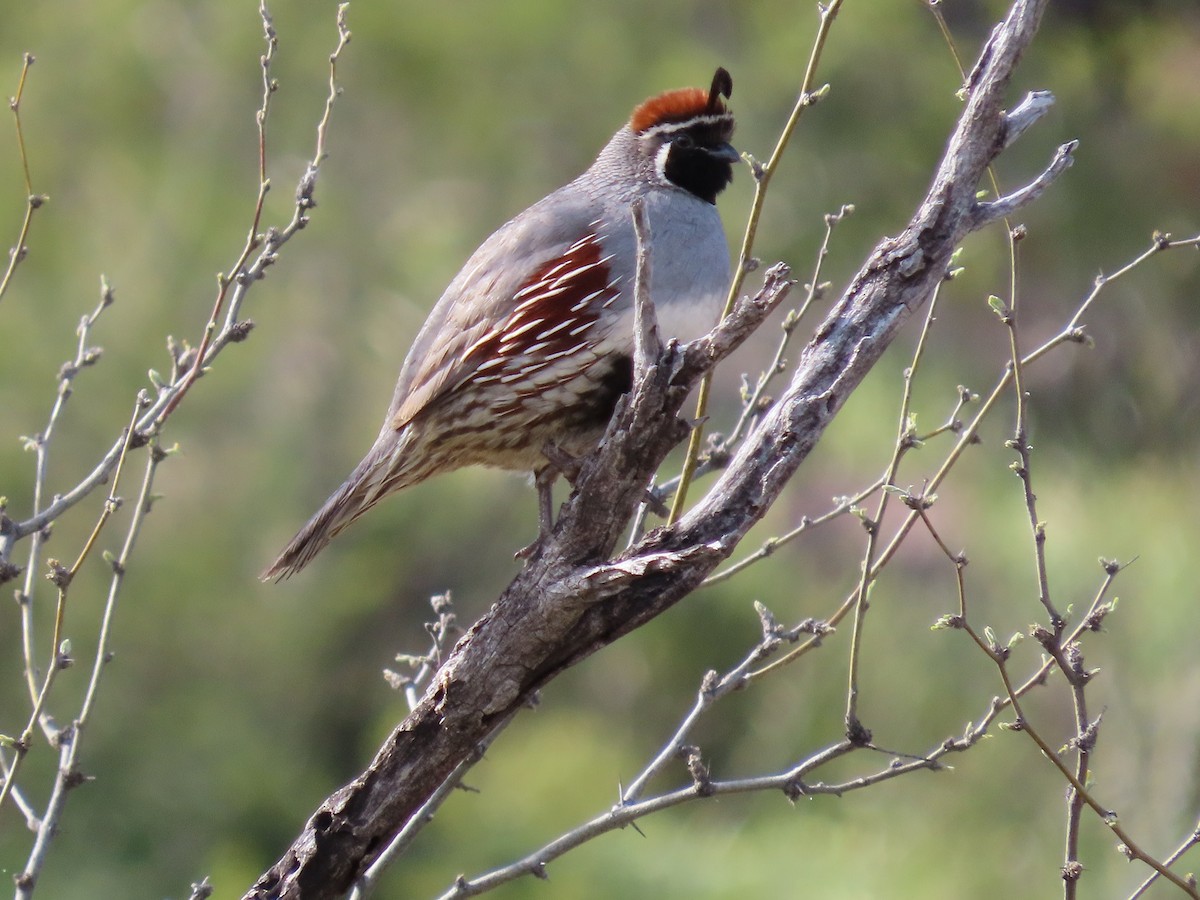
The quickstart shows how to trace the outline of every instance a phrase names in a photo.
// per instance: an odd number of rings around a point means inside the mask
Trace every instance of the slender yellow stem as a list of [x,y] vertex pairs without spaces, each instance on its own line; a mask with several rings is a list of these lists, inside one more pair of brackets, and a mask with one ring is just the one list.
[[0,280],[0,299],[4,296],[12,280],[13,274],[26,253],[26,244],[35,211],[48,199],[44,195],[34,194],[29,163],[20,115],[20,106],[29,70],[35,60],[35,56],[28,52],[23,55],[23,63],[16,92],[9,104],[14,117],[19,156],[23,171],[24,185],[27,199],[26,210],[16,244],[11,250],[6,270]]
[[[751,254],[768,186],[804,110],[822,97],[825,90],[814,92],[812,87],[822,51],[833,23],[842,4],[842,0],[832,0],[829,5],[820,7],[820,22],[795,106],[781,133],[769,161],[764,165],[754,164],[755,191],[735,270],[722,314],[722,318],[728,315],[737,299],[746,275],[751,269]],[[690,436],[683,468],[670,511],[668,525],[676,522],[682,513],[690,483],[694,475],[703,438],[703,425],[711,389],[712,372],[703,377],[698,389],[695,423]]]

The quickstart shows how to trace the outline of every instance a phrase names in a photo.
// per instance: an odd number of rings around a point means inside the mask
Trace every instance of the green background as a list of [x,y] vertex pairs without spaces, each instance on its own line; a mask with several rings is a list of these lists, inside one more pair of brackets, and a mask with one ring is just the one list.
[[[717,63],[734,73],[739,148],[765,159],[793,103],[817,23],[812,3],[468,1],[355,5],[313,223],[289,245],[245,308],[259,326],[199,383],[165,430],[183,451],[167,463],[116,614],[114,653],[80,760],[94,780],[72,795],[38,892],[46,898],[186,897],[189,882],[210,875],[218,897],[238,896],[280,854],[318,802],[364,766],[404,709],[379,674],[398,652],[422,652],[430,594],[451,590],[464,624],[479,616],[517,570],[511,554],[535,532],[535,494],[520,477],[467,470],[409,490],[373,511],[292,582],[262,586],[255,576],[358,459],[376,432],[403,355],[427,311],[468,253],[501,222],[584,168],[639,100],[664,88],[706,83]],[[234,263],[249,223],[256,186],[261,27],[251,1],[13,3],[0,18],[0,93],[15,92],[22,50],[37,54],[22,108],[35,190],[51,196],[34,221],[29,256],[0,305],[0,490],[16,518],[30,510],[33,459],[17,438],[42,429],[81,314],[93,308],[102,272],[118,295],[93,332],[105,358],[81,375],[51,450],[49,491],[68,490],[116,437],[148,369],[168,370],[165,335],[196,342],[214,297],[214,274]],[[1148,850],[1163,857],[1194,827],[1200,804],[1200,669],[1196,655],[1200,389],[1200,253],[1182,250],[1160,256],[1105,290],[1086,322],[1096,347],[1067,346],[1028,372],[1036,486],[1056,604],[1081,610],[1101,583],[1098,555],[1138,560],[1117,582],[1122,606],[1085,645],[1092,715],[1105,711],[1094,775],[1097,793]],[[999,730],[940,774],[919,773],[837,799],[759,794],[686,805],[595,841],[550,866],[549,884],[524,879],[497,897],[1058,897],[1065,785],[1025,736]],[[707,669],[734,666],[759,634],[751,600],[762,600],[784,623],[829,615],[856,582],[865,533],[846,516],[718,588],[703,591],[555,682],[467,778],[480,793],[457,793],[378,890],[386,898],[434,896],[454,879],[519,857],[608,807],[672,731]],[[1059,143],[1080,138],[1076,165],[1021,219],[1030,233],[1019,249],[1023,340],[1030,349],[1067,321],[1099,271],[1112,271],[1149,246],[1152,229],[1194,236],[1200,225],[1200,11],[1193,2],[1076,3],[1053,6],[1012,90],[1052,89],[1059,103],[998,165],[1000,183],[1014,188],[1040,171]],[[959,77],[931,14],[915,0],[848,0],[832,32],[819,77],[832,92],[805,116],[770,195],[756,253],[809,274],[827,213],[852,202],[858,211],[837,230],[823,276],[840,292],[880,236],[898,233],[923,194],[957,114]],[[956,604],[953,572],[926,535],[915,532],[875,591],[864,643],[862,715],[882,746],[919,754],[962,730],[1001,689],[995,670],[962,633],[929,631]],[[949,545],[967,550],[972,616],[1004,637],[1041,618],[1020,484],[1010,472],[1011,397],[944,487],[931,514]],[[822,650],[712,712],[695,736],[717,778],[777,770],[841,736],[849,623]],[[1004,233],[994,228],[965,243],[962,278],[947,287],[914,397],[921,431],[942,423],[961,385],[989,391],[1007,360],[1007,339],[985,299],[1008,291]],[[835,424],[746,549],[875,480],[890,458],[901,386],[918,330],[913,321]],[[315,134],[334,37],[332,4],[276,2],[279,84],[268,126],[272,191],[265,221],[282,224]],[[69,718],[90,670],[106,575],[97,555],[73,586],[67,629],[79,664],[59,678],[51,709]],[[1146,875],[1119,855],[1105,826],[1084,817],[1084,896],[1124,896]],[[0,732],[19,732],[26,716],[15,603],[0,616]],[[14,242],[25,202],[11,118],[0,123],[0,244]],[[779,334],[774,321],[720,375],[714,428],[730,427],[740,374],[763,367]],[[943,3],[964,59],[971,61],[1003,5]],[[1060,681],[1030,700],[1030,716],[1056,747],[1070,738],[1071,705]],[[46,553],[72,559],[101,509],[98,494],[58,524]],[[0,811],[0,871],[21,871],[31,839],[12,807]],[[21,775],[27,796],[44,804],[55,760],[39,743]],[[944,436],[908,458],[898,481],[920,487],[950,447]],[[744,168],[720,203],[732,241],[739,239],[751,193]],[[886,768],[888,757],[862,755],[817,776],[828,782]],[[1028,673],[1040,654],[1030,640],[1017,647],[1014,672]],[[46,639],[52,593],[39,587],[39,634]],[[102,537],[116,549],[128,508]]]

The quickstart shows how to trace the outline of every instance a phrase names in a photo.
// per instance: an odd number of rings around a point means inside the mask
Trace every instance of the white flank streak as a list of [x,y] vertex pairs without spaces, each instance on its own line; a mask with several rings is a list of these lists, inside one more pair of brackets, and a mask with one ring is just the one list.
[[552,361],[578,353],[587,347],[587,342],[582,342],[570,348],[547,355],[545,358],[547,362]]
[[573,269],[563,274],[554,281],[551,285],[552,289],[558,289],[571,279],[581,276],[589,271],[598,267],[601,263],[592,263]]
[[[567,285],[561,285],[550,289],[546,289],[534,296],[530,297],[524,301],[516,308],[515,312],[526,311],[543,300],[561,294],[566,289]],[[540,286],[545,288],[545,285]]]
[[463,352],[463,356],[468,356],[484,344],[491,340],[495,335],[495,331],[490,331],[474,342]]
[[[566,319],[556,325],[538,334],[536,339],[541,340],[548,339],[556,333],[573,324],[575,319]],[[586,300],[571,308],[571,312],[578,312],[581,307],[586,304]]]
[[519,290],[513,295],[515,299],[539,293],[559,275],[572,264],[572,260],[563,260],[544,274],[537,280],[526,285]]
[[[580,300],[576,305],[572,307],[572,311],[577,311],[585,307],[598,297],[602,295],[607,289],[605,288],[590,293]],[[611,297],[608,302],[611,302]]]
[[519,336],[545,323],[543,319],[535,319],[512,331],[507,331],[503,333],[501,338],[502,344],[512,344]]

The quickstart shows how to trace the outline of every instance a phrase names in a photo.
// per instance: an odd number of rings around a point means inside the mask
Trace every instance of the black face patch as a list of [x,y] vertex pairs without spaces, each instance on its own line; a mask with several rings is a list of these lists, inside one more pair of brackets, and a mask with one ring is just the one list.
[[724,118],[716,121],[699,121],[689,126],[661,132],[662,144],[659,153],[665,146],[666,158],[662,165],[662,174],[666,179],[709,203],[715,203],[716,197],[732,180],[734,155],[728,142],[732,132],[732,123]]

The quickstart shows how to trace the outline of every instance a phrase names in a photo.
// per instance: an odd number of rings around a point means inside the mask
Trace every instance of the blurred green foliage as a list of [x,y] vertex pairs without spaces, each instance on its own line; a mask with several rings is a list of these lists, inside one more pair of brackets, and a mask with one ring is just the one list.
[[[422,652],[428,595],[451,589],[464,622],[476,618],[517,569],[510,554],[534,533],[535,495],[519,478],[471,470],[410,490],[373,512],[292,583],[261,586],[254,576],[370,445],[404,352],[430,305],[474,246],[502,221],[582,169],[639,99],[665,88],[706,81],[717,63],[734,72],[739,147],[765,159],[793,102],[817,20],[810,6],[788,2],[462,2],[357,4],[313,220],[254,292],[247,311],[259,327],[198,384],[165,433],[183,449],[159,473],[163,499],[148,521],[118,610],[114,651],[82,762],[93,781],[73,794],[38,894],[49,898],[186,896],[188,883],[210,874],[220,897],[237,896],[278,856],[318,801],[364,766],[404,705],[379,675],[397,652]],[[252,1],[11,3],[0,31],[0,91],[14,90],[23,50],[37,54],[22,108],[35,190],[47,193],[13,289],[0,303],[0,490],[18,518],[30,510],[32,461],[16,438],[42,429],[79,317],[94,306],[102,271],[119,298],[94,331],[105,359],[81,375],[51,452],[50,492],[73,486],[117,435],[148,368],[168,369],[164,336],[198,340],[218,272],[234,262],[249,222],[255,192],[261,27]],[[1200,802],[1200,672],[1194,648],[1200,389],[1200,254],[1183,250],[1158,257],[1106,291],[1086,321],[1096,348],[1067,347],[1029,371],[1037,486],[1057,604],[1081,609],[1102,579],[1095,557],[1140,558],[1118,581],[1121,609],[1084,650],[1103,671],[1088,697],[1105,716],[1095,773],[1096,789],[1146,847],[1162,856],[1193,827]],[[875,897],[1058,896],[1064,785],[1024,736],[1000,731],[939,775],[919,774],[837,800],[749,796],[682,807],[596,841],[550,866],[550,885],[522,880],[498,897]],[[707,669],[731,667],[756,638],[755,598],[785,621],[828,614],[856,581],[863,529],[845,517],[719,588],[702,592],[554,683],[467,778],[482,794],[457,793],[379,890],[380,898],[431,896],[455,877],[513,859],[607,807],[674,728]],[[1079,137],[1077,165],[1023,218],[1031,236],[1020,245],[1021,312],[1027,348],[1065,323],[1098,271],[1111,271],[1148,246],[1152,229],[1195,234],[1200,218],[1200,11],[1191,0],[1140,4],[1056,3],[1013,88],[1055,92],[1055,110],[1000,161],[998,178],[1011,188],[1041,170],[1057,144]],[[838,229],[824,275],[840,290],[879,237],[900,230],[926,186],[959,108],[954,64],[927,9],[911,1],[845,4],[820,70],[832,93],[806,115],[770,197],[756,253],[810,271],[827,212],[852,201],[858,212]],[[1002,689],[994,671],[962,634],[928,630],[955,602],[953,574],[927,537],[915,533],[875,592],[866,634],[862,714],[882,745],[918,754],[961,730]],[[1040,616],[1019,482],[1008,471],[1009,402],[943,488],[933,516],[949,544],[967,549],[972,609],[1004,636]],[[847,628],[816,654],[721,707],[697,733],[715,775],[747,774],[779,767],[841,734]],[[984,392],[1002,372],[1008,345],[984,299],[1009,293],[1006,242],[995,229],[967,242],[963,276],[947,287],[915,396],[922,431],[942,423],[960,383]],[[748,547],[877,478],[889,457],[902,378],[916,335],[916,322],[851,402]],[[278,93],[269,119],[270,223],[285,220],[324,97],[334,4],[276,2]],[[105,583],[98,557],[75,584],[67,628],[81,663],[60,679],[52,707],[66,717],[85,681]],[[1106,828],[1084,820],[1085,896],[1125,894],[1145,873],[1121,859]],[[18,731],[26,716],[15,605],[0,620],[0,731]],[[26,199],[9,121],[0,126],[0,244],[14,241]],[[965,60],[970,61],[1004,3],[942,3]],[[723,373],[714,428],[732,421],[739,371],[758,372],[777,337],[771,324]],[[98,495],[56,526],[49,553],[73,556],[101,508]],[[1060,689],[1030,700],[1031,715],[1055,741],[1070,737],[1070,705]],[[20,871],[30,840],[13,808],[0,810],[0,871]],[[950,445],[941,437],[906,462],[900,481],[920,486]],[[744,171],[721,203],[732,239],[739,237],[751,189]],[[39,746],[21,781],[40,804],[54,763]],[[1017,653],[1026,668],[1038,657],[1028,641]],[[51,596],[38,596],[44,638]]]

